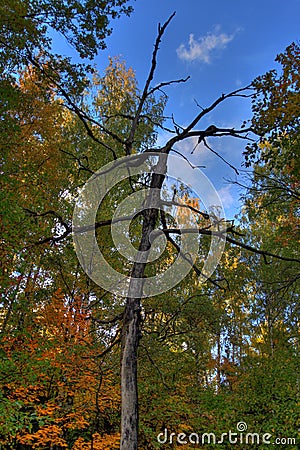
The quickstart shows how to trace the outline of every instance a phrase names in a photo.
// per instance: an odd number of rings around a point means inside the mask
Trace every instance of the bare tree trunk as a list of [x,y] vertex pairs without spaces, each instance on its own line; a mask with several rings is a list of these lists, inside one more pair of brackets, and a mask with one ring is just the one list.
[[221,363],[221,335],[220,331],[217,335],[217,393],[221,392],[220,391],[221,385],[221,373],[220,369]]
[[123,329],[121,369],[121,395],[122,399],[121,422],[121,450],[138,450],[138,398],[137,375],[137,356],[140,331],[140,299],[127,299],[126,307],[123,325]]
[[[141,300],[143,289],[143,279],[147,261],[147,255],[151,246],[150,239],[150,234],[155,228],[158,217],[158,209],[152,207],[144,210],[144,217],[139,251],[144,253],[140,260],[135,262],[131,274],[131,280],[129,288],[129,295],[127,299],[123,321],[122,332],[121,376],[121,441],[120,450],[138,450],[138,397],[137,364],[138,348],[140,336],[140,318]],[[158,206],[159,196],[159,190],[162,186],[165,175],[153,173],[148,198],[149,204],[154,205],[156,200]],[[157,164],[164,168],[162,173],[166,173],[166,156],[164,153]],[[153,196],[157,197],[153,203]]]

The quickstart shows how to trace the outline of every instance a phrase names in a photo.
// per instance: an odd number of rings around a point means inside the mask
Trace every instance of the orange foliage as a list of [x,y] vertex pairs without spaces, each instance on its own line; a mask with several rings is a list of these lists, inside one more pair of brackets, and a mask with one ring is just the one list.
[[91,448],[85,436],[92,436],[93,448],[101,450],[117,448],[119,437],[114,429],[109,435],[103,425],[93,430],[95,419],[112,415],[118,416],[120,400],[118,387],[111,380],[114,374],[104,367],[100,367],[96,356],[101,350],[94,343],[90,325],[89,315],[79,294],[71,300],[67,300],[61,290],[57,290],[51,299],[36,311],[34,322],[26,334],[16,337],[6,336],[3,348],[11,362],[15,364],[17,377],[1,386],[11,404],[19,404],[25,413],[23,424],[19,425],[18,431],[4,438],[0,435],[0,444],[6,445],[12,437],[18,444],[25,445],[30,449],[67,448],[80,449]]
[[45,448],[45,446],[50,446],[51,449],[54,445],[63,448],[67,448],[68,446],[66,441],[61,437],[62,433],[61,428],[56,425],[47,425],[49,426],[44,426],[39,429],[36,433],[28,433],[21,435],[16,436],[20,444],[30,445],[32,449],[38,449]]
[[98,433],[94,433],[91,441],[86,441],[82,438],[78,438],[73,446],[72,450],[89,450],[92,448],[96,450],[109,450],[118,449],[120,445],[120,434],[118,433],[111,435],[104,435],[102,436]]

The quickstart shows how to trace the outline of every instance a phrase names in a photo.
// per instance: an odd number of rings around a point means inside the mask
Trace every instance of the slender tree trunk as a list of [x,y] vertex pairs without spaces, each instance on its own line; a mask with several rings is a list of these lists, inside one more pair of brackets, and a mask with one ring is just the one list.
[[[141,301],[143,289],[143,281],[147,260],[147,255],[151,247],[150,240],[150,234],[155,228],[158,217],[158,209],[154,208],[155,198],[153,202],[153,195],[157,197],[157,206],[159,199],[159,191],[166,175],[153,173],[152,177],[148,199],[153,208],[146,209],[147,203],[145,207],[141,239],[139,247],[139,251],[144,253],[139,260],[134,263],[131,274],[131,280],[129,288],[129,294],[126,303],[125,312],[123,320],[122,333],[121,374],[121,439],[120,450],[138,450],[138,415],[139,411],[138,402],[138,391],[137,368],[138,348],[140,336],[140,319]],[[163,167],[163,173],[166,173],[166,155],[162,155],[162,159],[158,162],[158,166]]]
[[138,399],[137,376],[137,356],[140,331],[140,303],[139,299],[127,299],[126,309],[124,317],[123,328],[121,371],[121,396],[122,400],[121,419],[121,450],[138,450]]
[[221,335],[222,334],[218,333],[217,338],[217,393],[221,392],[220,391],[221,385],[221,373],[220,369],[221,363]]

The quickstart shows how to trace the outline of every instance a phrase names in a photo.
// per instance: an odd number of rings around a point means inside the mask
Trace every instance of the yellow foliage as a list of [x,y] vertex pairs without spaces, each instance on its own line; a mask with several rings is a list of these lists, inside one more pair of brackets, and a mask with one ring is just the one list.
[[106,69],[104,78],[99,78],[95,77],[94,80],[95,85],[101,85],[105,86],[105,89],[99,90],[96,104],[100,111],[104,108],[105,111],[109,110],[111,114],[121,112],[125,102],[128,102],[130,98],[132,99],[136,92],[137,87],[134,72],[132,68],[127,69],[124,62],[116,57],[109,59],[109,64]]
[[225,269],[233,270],[237,268],[238,266],[239,260],[240,259],[234,256],[233,258],[228,252],[224,252],[223,259],[223,265]]

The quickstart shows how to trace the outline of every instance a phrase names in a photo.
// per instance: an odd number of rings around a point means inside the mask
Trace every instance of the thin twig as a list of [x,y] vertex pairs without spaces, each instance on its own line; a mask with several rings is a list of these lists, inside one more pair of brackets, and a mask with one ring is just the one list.
[[172,85],[173,84],[185,83],[186,82],[190,79],[190,76],[187,77],[183,79],[172,80],[168,82],[162,82],[153,88],[149,90],[148,95],[148,96],[151,95],[158,90],[159,90],[163,87]]
[[142,348],[144,348],[146,352],[146,354],[149,360],[153,366],[154,366],[158,373],[164,386],[169,390],[170,388],[167,384],[164,379],[164,377],[160,369],[151,356],[146,346],[141,342],[140,344]]
[[232,169],[234,170],[237,175],[239,175],[239,173],[237,169],[223,157],[217,152],[208,145],[206,139],[204,138],[203,140],[204,146],[219,158],[227,165]]

